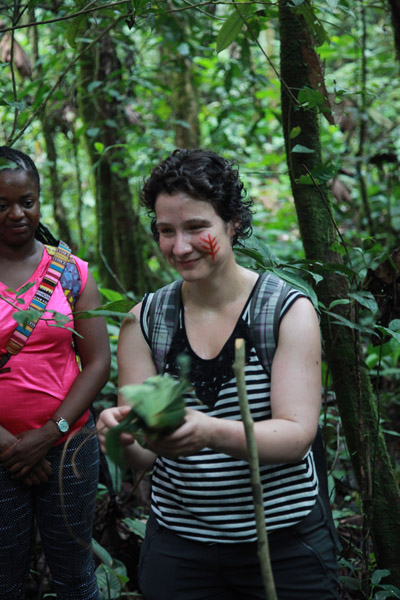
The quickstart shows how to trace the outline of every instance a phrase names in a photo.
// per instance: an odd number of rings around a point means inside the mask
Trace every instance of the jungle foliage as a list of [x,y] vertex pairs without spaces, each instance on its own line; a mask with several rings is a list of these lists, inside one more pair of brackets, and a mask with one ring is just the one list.
[[[259,270],[270,269],[309,294],[320,314],[324,345],[324,397],[321,417],[326,443],[332,503],[343,547],[340,559],[345,598],[400,598],[399,444],[400,314],[398,291],[400,213],[399,192],[400,131],[398,86],[400,46],[398,2],[381,0],[280,0],[275,2],[194,0],[0,0],[0,142],[23,150],[34,158],[42,177],[42,220],[83,258],[89,260],[106,303],[128,297],[130,302],[175,277],[160,255],[139,202],[142,180],[156,163],[176,147],[209,147],[237,162],[254,203],[254,236],[237,255],[242,264]],[[117,597],[129,583],[121,561],[114,573],[109,553],[97,547],[105,597]],[[116,380],[114,351],[112,377],[99,400],[99,407],[115,402]],[[109,319],[110,342],[115,352],[119,324]],[[114,592],[106,573],[116,583]],[[134,510],[141,515],[140,500]]]

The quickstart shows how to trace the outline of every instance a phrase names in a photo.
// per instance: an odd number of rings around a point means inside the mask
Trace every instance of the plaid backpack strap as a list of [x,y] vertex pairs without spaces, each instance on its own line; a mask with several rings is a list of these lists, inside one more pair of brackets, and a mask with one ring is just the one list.
[[[70,256],[71,250],[65,243],[60,240],[59,244],[51,258],[51,262],[45,275],[28,308],[35,309],[41,313],[44,313],[48,302],[61,276]],[[16,355],[22,348],[28,339],[36,325],[40,317],[31,321],[26,325],[18,324],[8,341],[6,347],[6,351],[9,356]]]
[[266,371],[270,373],[272,362],[278,341],[279,325],[279,319],[282,305],[288,293],[292,288],[281,279],[271,273],[267,272],[260,275],[256,285],[250,307],[250,326],[251,336],[261,363]]
[[148,337],[155,365],[158,373],[163,373],[166,365],[166,358],[174,335],[178,327],[180,306],[180,300],[182,281],[181,279],[159,289],[153,294],[146,295],[150,304],[147,316]]

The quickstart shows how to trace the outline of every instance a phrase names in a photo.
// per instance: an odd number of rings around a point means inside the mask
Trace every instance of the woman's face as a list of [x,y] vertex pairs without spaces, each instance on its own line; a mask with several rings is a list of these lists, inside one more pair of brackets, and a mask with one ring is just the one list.
[[40,213],[39,191],[36,180],[29,172],[22,170],[3,170],[0,170],[0,243],[12,246],[18,246],[22,245],[34,237],[37,228],[39,223]]
[[155,204],[156,224],[159,234],[160,249],[172,267],[176,269],[184,280],[191,281],[211,277],[222,270],[227,261],[233,260],[232,239],[235,232],[232,224],[224,222],[209,202],[194,199],[185,193],[179,192],[173,195],[163,193],[158,196]]

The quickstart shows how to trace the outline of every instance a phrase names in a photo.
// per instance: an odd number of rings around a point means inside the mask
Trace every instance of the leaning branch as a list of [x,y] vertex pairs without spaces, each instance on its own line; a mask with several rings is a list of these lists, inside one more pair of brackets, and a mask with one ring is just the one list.
[[241,414],[245,430],[252,488],[258,541],[258,553],[264,585],[267,600],[277,600],[277,596],[271,566],[266,525],[259,468],[258,452],[254,432],[254,425],[249,408],[248,403],[244,372],[245,360],[245,348],[243,339],[236,339],[235,344],[235,360],[233,368],[237,383],[238,396]]

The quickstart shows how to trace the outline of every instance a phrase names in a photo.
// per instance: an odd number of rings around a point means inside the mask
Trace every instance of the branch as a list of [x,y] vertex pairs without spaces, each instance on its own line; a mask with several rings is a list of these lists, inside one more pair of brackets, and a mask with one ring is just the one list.
[[254,433],[254,425],[248,405],[247,394],[244,374],[245,356],[245,348],[243,339],[236,339],[235,344],[235,360],[233,367],[237,383],[238,396],[241,414],[245,430],[252,488],[258,541],[258,553],[265,591],[267,600],[278,600],[275,588],[270,560],[267,532],[265,518],[259,469],[258,451]]
[[9,145],[14,144],[24,133],[41,111],[44,110],[51,96],[61,83],[68,72],[80,59],[85,53],[89,50],[121,20],[126,18],[126,15],[122,15],[114,21],[104,30],[89,44],[69,63],[50,90],[42,103],[32,114],[24,126],[13,140],[9,139],[8,141]]

